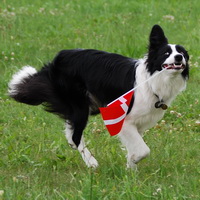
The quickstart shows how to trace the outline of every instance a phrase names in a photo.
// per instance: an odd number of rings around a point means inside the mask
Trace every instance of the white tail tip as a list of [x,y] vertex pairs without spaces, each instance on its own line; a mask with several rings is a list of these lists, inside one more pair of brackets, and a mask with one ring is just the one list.
[[36,69],[30,66],[24,66],[22,69],[12,76],[12,78],[8,85],[9,86],[9,90],[8,91],[10,95],[13,95],[17,93],[17,91],[16,86],[21,83],[22,83],[23,79],[27,78],[27,77],[31,76],[36,73],[37,73]]

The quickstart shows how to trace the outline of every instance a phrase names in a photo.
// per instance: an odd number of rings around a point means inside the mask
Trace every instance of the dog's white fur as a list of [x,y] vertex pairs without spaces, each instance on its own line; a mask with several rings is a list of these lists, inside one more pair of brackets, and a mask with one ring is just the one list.
[[[126,147],[128,152],[127,161],[127,166],[133,168],[137,162],[146,157],[150,153],[150,149],[145,143],[142,138],[144,131],[154,126],[164,115],[165,111],[161,109],[156,109],[154,105],[158,99],[155,94],[159,97],[159,100],[164,100],[165,104],[169,106],[174,98],[182,91],[186,88],[186,82],[180,74],[184,70],[177,70],[179,71],[173,70],[166,70],[161,73],[154,78],[150,80],[146,83],[137,88],[135,92],[135,98],[133,108],[129,114],[125,119],[125,121],[119,136],[122,142]],[[146,69],[145,59],[142,59],[137,69],[136,74],[136,81],[138,85],[144,81],[149,78],[149,74]],[[165,63],[174,63],[174,55],[180,54],[176,52],[173,52]],[[177,77],[177,72],[179,74]]]
[[[155,73],[159,73],[156,77],[143,84],[141,83],[147,80],[150,76],[146,69],[146,58],[140,60],[136,72],[136,85],[137,85],[142,84],[136,89],[135,94],[134,104],[132,109],[125,119],[124,124],[121,131],[118,135],[127,150],[127,168],[136,168],[136,163],[150,154],[150,150],[142,138],[144,131],[154,126],[164,115],[165,111],[161,109],[156,109],[154,105],[156,101],[160,100],[164,100],[164,103],[169,106],[172,101],[179,93],[185,89],[186,85],[186,81],[182,78],[181,73],[184,70],[176,70],[172,69],[168,70],[164,70],[162,73],[156,72]],[[83,159],[88,167],[97,167],[98,165],[96,160],[85,146],[85,144],[82,137],[80,145],[78,149],[81,154]],[[72,130],[66,124],[66,136],[70,145],[75,147],[72,138]],[[165,63],[175,63],[174,56],[180,53],[175,50],[175,45],[171,45],[173,52],[167,59]],[[182,63],[186,64],[185,58]],[[154,95],[156,94],[159,98],[159,99]],[[179,74],[177,77],[177,73]]]
[[36,73],[37,73],[36,69],[30,66],[24,66],[20,71],[13,75],[12,79],[11,80],[8,85],[9,87],[9,91],[8,89],[9,94],[14,95],[18,92],[16,88],[16,86],[22,82],[25,78],[27,78],[32,75]]
[[[98,166],[98,162],[97,161],[93,156],[86,146],[85,144],[83,134],[80,142],[80,145],[78,146],[78,150],[80,153],[82,157],[82,158],[87,166],[89,167],[96,168]],[[68,122],[66,122],[66,124],[65,135],[69,144],[72,148],[77,149],[77,148],[72,139],[73,133],[72,127],[70,126]]]
[[[127,150],[127,167],[134,168],[136,167],[136,163],[147,156],[151,151],[142,138],[144,131],[150,128],[156,124],[163,116],[165,111],[161,109],[156,109],[154,105],[156,101],[163,100],[165,104],[169,106],[172,101],[179,93],[185,89],[186,85],[186,80],[184,80],[181,74],[183,70],[176,70],[172,69],[166,70],[159,74],[154,78],[143,84],[141,83],[147,80],[152,75],[147,71],[146,66],[146,57],[138,61],[138,65],[136,71],[136,85],[142,84],[135,91],[134,96],[134,103],[133,107],[130,112],[126,117],[121,131],[118,135],[122,142],[125,146]],[[34,68],[29,66],[25,66],[21,71],[14,75],[9,85],[9,93],[13,94],[17,93],[15,86],[22,82],[26,78],[38,72]],[[78,149],[84,161],[88,167],[97,167],[98,163],[97,161],[86,147],[83,136],[82,137]],[[69,143],[73,148],[77,148],[72,139],[73,131],[68,122],[66,123],[65,135]],[[174,58],[176,54],[181,54],[176,51],[175,45],[170,45],[172,49],[171,55],[166,59],[165,63],[168,64],[175,62]],[[186,64],[185,58],[183,56],[183,63]],[[158,71],[153,74],[154,76]]]

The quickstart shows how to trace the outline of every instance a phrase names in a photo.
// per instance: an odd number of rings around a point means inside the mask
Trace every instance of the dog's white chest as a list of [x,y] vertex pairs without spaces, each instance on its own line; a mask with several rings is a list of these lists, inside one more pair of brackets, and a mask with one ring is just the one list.
[[127,120],[130,120],[131,123],[135,125],[140,133],[141,134],[146,130],[154,126],[163,116],[165,111],[160,108],[155,108],[156,97],[152,96],[154,95],[147,96],[150,98],[146,98],[138,92],[136,95],[133,107],[130,113],[127,117]]
[[135,125],[140,133],[141,134],[147,129],[151,128],[160,120],[161,120],[164,115],[165,111],[161,108],[155,108],[155,103],[160,100],[163,100],[165,104],[169,106],[172,101],[177,95],[179,93],[184,89],[186,84],[181,75],[172,77],[172,75],[167,72],[160,74],[149,81],[143,84],[142,83],[148,79],[149,75],[144,65],[142,63],[138,68],[136,76],[137,84],[140,85],[136,90],[135,93],[134,103],[133,107],[126,120]]

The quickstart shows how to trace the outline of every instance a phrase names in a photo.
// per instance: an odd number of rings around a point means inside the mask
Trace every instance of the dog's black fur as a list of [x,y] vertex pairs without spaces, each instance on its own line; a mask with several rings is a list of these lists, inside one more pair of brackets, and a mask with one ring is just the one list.
[[[134,87],[136,75],[135,76],[138,60],[136,60],[120,55],[97,50],[88,50],[76,49],[74,50],[64,50],[58,53],[52,62],[46,65],[38,72],[23,79],[23,81],[15,86],[17,92],[9,95],[20,102],[32,105],[44,104],[47,111],[55,113],[69,122],[74,131],[72,139],[78,148],[82,134],[87,122],[89,114],[95,114],[99,113],[98,107],[106,106],[106,105]],[[162,70],[162,63],[167,57],[164,52],[170,51],[170,48],[162,30],[158,25],[155,25],[150,35],[150,43],[146,61],[147,70],[151,75],[156,71]],[[182,52],[187,61],[189,57],[184,47],[178,46],[177,47],[178,52]],[[183,78],[187,78],[189,74],[187,65],[182,73]]]
[[112,53],[108,53],[103,51],[93,50],[86,50],[76,49],[74,50],[64,50],[58,53],[52,62],[45,66],[36,74],[34,74],[30,79],[30,76],[24,79],[22,83],[18,85],[18,93],[14,95],[11,95],[14,99],[20,102],[32,105],[38,105],[44,103],[47,111],[55,113],[64,119],[69,121],[74,129],[73,141],[78,147],[82,133],[82,132],[86,125],[89,114],[98,114],[99,110],[98,108],[106,105],[126,92],[134,86],[135,78],[135,65],[137,61],[127,57]]

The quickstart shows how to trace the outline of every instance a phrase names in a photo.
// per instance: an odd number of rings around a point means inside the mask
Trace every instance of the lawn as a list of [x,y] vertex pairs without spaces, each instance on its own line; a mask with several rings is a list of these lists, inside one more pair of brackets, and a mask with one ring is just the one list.
[[[150,199],[167,200],[200,199],[200,97],[200,19],[199,15],[200,1],[196,0],[191,1],[183,0],[164,0],[160,1],[152,0],[130,1],[114,0],[110,1],[100,0],[93,1],[89,0],[77,0],[71,1],[37,0],[33,1],[23,0],[1,0],[0,7],[0,200],[30,200],[34,199],[41,200],[80,200],[137,200]],[[99,162],[100,166],[95,170],[86,168],[78,152],[69,147],[63,133],[64,127],[63,121],[56,116],[43,111],[41,107],[33,107],[15,102],[7,96],[7,85],[13,73],[25,65],[31,65],[38,69],[53,58],[60,49],[83,48],[93,48],[121,54],[139,59],[145,55],[148,44],[149,33],[154,23],[162,26],[170,43],[177,43],[183,45],[188,51],[190,55],[190,77],[187,90],[178,96],[166,113],[165,117],[156,126],[145,133],[145,140],[151,149],[151,155],[139,163],[137,171],[126,170],[126,153],[116,137],[110,137],[104,126],[100,116],[91,117],[85,133],[88,146]]]

